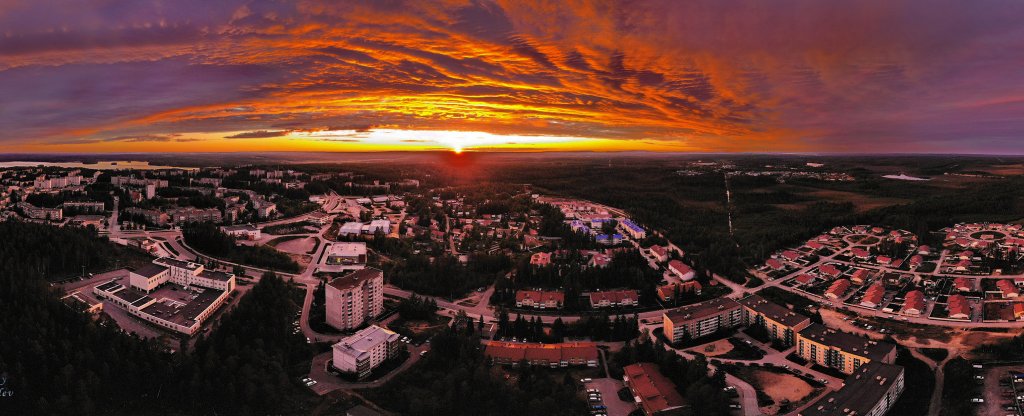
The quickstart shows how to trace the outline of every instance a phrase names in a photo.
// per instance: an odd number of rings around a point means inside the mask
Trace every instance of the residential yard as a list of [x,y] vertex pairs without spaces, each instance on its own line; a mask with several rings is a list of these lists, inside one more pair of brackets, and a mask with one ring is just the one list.
[[732,343],[727,339],[722,339],[710,343],[691,348],[690,351],[702,354],[709,358],[721,356],[730,352],[734,348]]

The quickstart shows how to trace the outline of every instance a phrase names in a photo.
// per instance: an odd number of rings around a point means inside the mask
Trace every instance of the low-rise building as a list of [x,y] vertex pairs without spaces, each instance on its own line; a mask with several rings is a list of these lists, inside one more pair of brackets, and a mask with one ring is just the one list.
[[919,290],[913,290],[906,294],[904,303],[900,313],[916,316],[925,312],[926,305],[924,293]]
[[663,312],[663,324],[665,337],[675,343],[681,342],[687,338],[691,339],[710,335],[721,329],[735,328],[743,323],[742,308],[740,304],[731,298],[722,297],[695,304],[685,306]]
[[516,306],[520,307],[544,309],[554,309],[561,308],[565,303],[565,296],[563,292],[559,291],[522,290],[521,290],[516,291]]
[[767,300],[757,295],[750,295],[738,301],[743,307],[743,321],[746,326],[758,326],[765,329],[770,339],[781,343],[787,346],[794,345],[796,341],[796,334],[811,324],[810,318]]
[[400,340],[401,336],[393,331],[375,325],[371,325],[343,339],[332,346],[332,366],[340,372],[353,374],[361,379],[370,375],[374,369],[384,362],[391,358],[396,357],[404,344]]
[[630,219],[624,219],[619,222],[619,228],[636,240],[640,240],[646,238],[646,233],[645,229],[636,224]]
[[797,338],[797,353],[808,362],[836,369],[845,374],[851,374],[864,364],[874,361],[891,364],[895,361],[896,355],[895,345],[889,343],[870,340],[859,336],[830,329],[820,324],[813,323],[798,333]]
[[675,384],[662,374],[655,363],[637,363],[623,367],[624,373],[623,380],[629,389],[636,403],[646,416],[654,416],[668,413],[682,408],[684,404],[684,399],[678,392]]
[[969,303],[965,296],[958,294],[954,295],[950,295],[947,299],[948,318],[953,319],[970,320],[972,315],[971,308]]
[[899,398],[904,389],[904,367],[877,362],[871,362],[862,366],[847,378],[843,386],[837,391],[831,392],[798,413],[798,416],[883,416],[889,411]]
[[389,220],[383,219],[371,221],[365,234],[375,234],[379,232],[383,234],[388,234],[391,230],[391,225]]
[[328,249],[325,265],[343,270],[357,270],[365,267],[367,260],[367,247],[365,242],[340,242],[332,244]]
[[532,266],[542,267],[550,265],[551,261],[551,253],[541,252],[531,254],[530,263]]
[[524,361],[528,365],[555,368],[562,368],[572,366],[598,367],[598,354],[596,344],[589,342],[572,342],[553,344],[526,343],[493,341],[486,343],[484,354],[489,358],[493,364],[515,366]]
[[693,269],[689,266],[678,260],[671,260],[668,265],[668,270],[674,275],[681,280],[686,281],[691,280],[695,277],[695,273]]
[[237,239],[252,240],[259,240],[261,237],[261,229],[254,225],[248,224],[246,225],[242,225],[224,226],[220,227],[221,231]]
[[125,209],[126,214],[140,218],[151,224],[159,226],[164,226],[169,222],[170,218],[167,213],[153,209],[144,209],[136,207],[130,207]]
[[661,286],[658,287],[658,295],[661,300],[665,302],[669,302],[674,300],[677,294],[692,293],[695,295],[700,295],[702,288],[700,282],[694,280],[680,283],[673,283]]
[[668,251],[665,247],[658,245],[653,245],[650,249],[652,255],[657,262],[663,262],[668,261],[669,257]]
[[614,291],[591,292],[589,295],[590,304],[592,308],[625,307],[636,306],[638,303],[638,294],[636,290],[612,290]]
[[851,285],[850,281],[846,279],[838,279],[832,283],[825,293],[825,298],[836,300],[842,298]]

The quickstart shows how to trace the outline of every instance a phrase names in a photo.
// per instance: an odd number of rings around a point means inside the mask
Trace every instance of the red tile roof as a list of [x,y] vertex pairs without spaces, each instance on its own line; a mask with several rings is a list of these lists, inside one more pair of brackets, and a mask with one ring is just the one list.
[[545,291],[523,290],[519,290],[516,294],[516,301],[519,302],[529,299],[536,303],[545,303],[553,301],[564,304],[565,296],[563,292],[557,291]]
[[842,297],[850,286],[850,281],[846,279],[839,279],[832,283],[828,290],[827,289],[826,294],[830,294],[837,298]]
[[610,303],[614,304],[621,303],[625,300],[630,300],[634,302],[638,299],[637,291],[633,290],[612,290],[614,291],[594,292],[589,293],[591,305],[596,305],[606,300]]
[[969,318],[971,315],[970,307],[966,299],[963,295],[951,295],[948,299],[948,305],[949,317],[953,317],[959,315],[965,315]]
[[627,383],[632,391],[640,401],[640,405],[644,410],[646,414],[650,415],[670,409],[682,406],[685,401],[676,389],[676,386],[659,371],[658,366],[652,363],[638,363],[624,367],[625,376],[628,380]]
[[913,290],[915,291],[908,292],[905,297],[905,302],[901,311],[905,313],[914,313],[916,314],[923,313],[925,309],[925,303],[924,294],[918,290]]

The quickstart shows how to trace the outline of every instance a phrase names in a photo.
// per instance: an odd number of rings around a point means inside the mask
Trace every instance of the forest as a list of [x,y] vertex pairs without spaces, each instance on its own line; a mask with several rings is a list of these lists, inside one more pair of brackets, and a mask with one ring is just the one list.
[[[60,299],[60,294],[45,282],[52,273],[105,268],[110,244],[85,230],[5,221],[0,227],[0,313],[0,333],[9,335],[0,344],[0,374],[6,375],[6,388],[16,393],[2,402],[4,414],[111,415],[192,414],[214,408],[218,414],[250,415],[271,413],[306,414],[310,406],[290,372],[308,365],[309,349],[303,338],[291,334],[290,317],[296,307],[289,285],[273,274],[265,275],[234,309],[224,314],[208,338],[197,340],[194,353],[181,348],[171,354],[163,344],[123,333],[112,320],[102,315],[96,319],[66,306]],[[69,255],[51,256],[55,250]]]
[[437,257],[432,261],[426,255],[413,255],[401,262],[384,264],[384,271],[390,282],[404,289],[432,296],[440,296],[452,299],[460,297],[474,289],[487,286],[513,267],[511,261],[506,255],[471,254],[466,264],[461,264],[456,257],[445,255]]
[[554,370],[525,366],[509,371],[511,377],[508,381],[487,364],[478,338],[448,331],[435,336],[431,341],[431,349],[422,360],[381,387],[363,393],[367,398],[391,411],[412,416],[542,415],[561,416],[588,414],[586,404],[577,396],[576,381],[563,370]]
[[224,233],[215,225],[208,223],[192,223],[184,226],[182,232],[186,244],[203,254],[236,263],[285,272],[296,273],[301,270],[299,264],[293,260],[287,255],[268,246],[259,245],[253,246],[237,245],[234,238]]

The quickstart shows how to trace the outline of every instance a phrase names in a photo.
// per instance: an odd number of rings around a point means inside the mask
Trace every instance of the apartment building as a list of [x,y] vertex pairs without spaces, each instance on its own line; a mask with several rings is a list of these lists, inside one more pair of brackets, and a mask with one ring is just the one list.
[[751,295],[738,301],[743,307],[743,321],[746,326],[759,326],[765,329],[770,339],[781,343],[786,346],[790,346],[796,344],[796,334],[811,324],[810,318],[790,310],[785,307],[769,301],[757,295]]
[[93,201],[67,201],[62,204],[63,209],[67,209],[76,210],[84,212],[102,212],[105,210],[105,206],[103,202]]
[[355,374],[361,379],[370,375],[373,369],[377,368],[380,364],[397,355],[403,344],[400,340],[401,336],[393,331],[375,325],[371,325],[340,341],[332,346],[332,366],[339,371],[344,373]]
[[33,185],[36,190],[44,190],[59,189],[68,187],[81,185],[83,178],[80,174],[72,173],[67,176],[61,177],[48,177],[44,175],[38,177],[34,180]]
[[852,374],[863,365],[869,362],[878,362],[891,364],[896,360],[896,346],[890,343],[874,341],[851,334],[830,329],[821,324],[813,323],[798,333],[797,338],[797,353],[803,358],[809,362],[836,369],[845,374]]
[[831,392],[798,413],[798,416],[881,416],[886,414],[899,398],[904,389],[905,379],[903,367],[876,362],[871,362],[863,365],[845,380],[844,385],[837,391]]
[[326,321],[328,325],[340,330],[347,330],[357,328],[383,312],[383,271],[373,268],[365,268],[335,279],[328,283],[326,289]]
[[742,305],[732,299],[724,297],[669,310],[663,313],[664,335],[674,343],[682,342],[686,338],[692,339],[710,335],[721,329],[732,328],[742,325],[743,321]]
[[29,218],[34,219],[59,221],[63,219],[63,212],[61,208],[55,208],[37,207],[27,202],[18,202],[16,206],[21,210],[23,214]]
[[159,226],[165,226],[169,221],[170,217],[165,213],[159,210],[151,209],[143,209],[136,207],[130,207],[125,209],[124,213],[144,219],[147,222]]
[[222,214],[218,208],[212,208],[200,209],[192,207],[185,207],[166,211],[170,220],[176,224],[192,223],[199,222],[211,222],[218,223],[222,222]]

